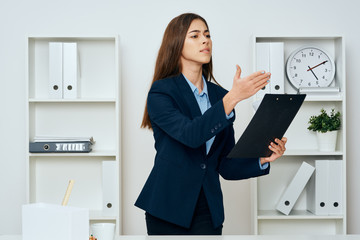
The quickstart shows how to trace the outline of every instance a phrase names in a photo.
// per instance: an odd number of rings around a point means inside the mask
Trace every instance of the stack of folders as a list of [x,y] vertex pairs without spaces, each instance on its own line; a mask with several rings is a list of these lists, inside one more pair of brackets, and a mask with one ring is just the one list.
[[34,153],[87,153],[92,151],[92,146],[95,142],[93,137],[34,137],[34,141],[29,143],[29,152]]
[[315,160],[315,166],[316,170],[309,182],[307,189],[307,210],[311,212],[316,215],[341,215],[343,212],[343,208],[342,193],[343,189],[342,184],[342,178],[343,165],[342,160]]

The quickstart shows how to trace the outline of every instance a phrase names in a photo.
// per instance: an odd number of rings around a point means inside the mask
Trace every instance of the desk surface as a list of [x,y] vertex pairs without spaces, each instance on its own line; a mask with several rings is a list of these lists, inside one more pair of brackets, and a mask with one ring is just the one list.
[[[148,237],[150,236],[143,236],[126,235],[120,236],[115,238],[115,240],[173,240],[209,240],[207,239],[214,240],[290,240],[288,239],[295,240],[360,240],[360,235],[234,235],[212,236],[154,236]],[[0,235],[0,240],[22,240],[22,235]]]

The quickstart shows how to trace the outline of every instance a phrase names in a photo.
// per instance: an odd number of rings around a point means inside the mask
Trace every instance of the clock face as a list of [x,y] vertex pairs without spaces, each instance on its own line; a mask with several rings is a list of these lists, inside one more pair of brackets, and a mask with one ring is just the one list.
[[323,50],[317,47],[313,47],[302,47],[296,50],[292,53],[288,59],[286,66],[286,71],[288,79],[293,86],[298,89],[302,87],[302,88],[311,87],[328,87],[334,79],[335,69],[334,62],[332,58]]

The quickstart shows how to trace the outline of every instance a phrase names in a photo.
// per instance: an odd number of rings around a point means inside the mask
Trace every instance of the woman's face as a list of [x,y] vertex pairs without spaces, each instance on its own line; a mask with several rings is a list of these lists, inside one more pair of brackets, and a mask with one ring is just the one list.
[[192,22],[188,30],[186,35],[182,52],[181,59],[182,66],[188,66],[194,64],[198,65],[202,65],[210,62],[212,53],[212,42],[210,37],[210,33],[206,25],[203,21],[199,19],[192,20]]

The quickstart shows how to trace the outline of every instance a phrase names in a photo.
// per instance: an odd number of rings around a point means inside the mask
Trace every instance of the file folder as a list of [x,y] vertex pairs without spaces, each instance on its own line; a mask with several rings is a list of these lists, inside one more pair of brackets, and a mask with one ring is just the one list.
[[283,94],[284,92],[284,74],[285,76],[284,69],[284,43],[282,42],[274,42],[270,43],[270,71],[271,75],[270,84],[270,93],[275,94]]
[[[270,43],[265,42],[267,43],[256,43],[256,64],[255,62],[256,67],[256,71],[263,70],[267,72],[271,71],[270,70]],[[271,82],[270,82],[263,88],[259,90],[256,94],[256,99],[260,99],[263,98],[266,93],[270,93],[270,90]]]
[[315,160],[315,173],[311,178],[307,190],[307,209],[311,212],[316,215],[328,215],[328,206],[329,208],[328,199],[328,181],[329,183],[328,174],[328,169],[329,165],[327,160]]
[[343,185],[342,176],[343,164],[341,160],[330,160],[329,163],[329,192],[328,196],[329,208],[329,215],[340,215],[343,213],[342,190],[343,190],[342,185]]
[[49,96],[50,98],[59,99],[63,98],[63,48],[63,44],[60,42],[49,42],[49,92]]
[[300,195],[303,191],[315,169],[314,167],[309,164],[305,162],[303,162],[296,174],[282,195],[276,207],[276,209],[286,215],[289,215],[290,211],[291,211]]
[[118,189],[116,189],[116,182],[118,181],[116,177],[117,175],[116,171],[118,171],[117,166],[115,161],[103,161],[102,164],[102,184],[103,204],[102,211],[104,216],[116,216],[116,212],[118,211],[117,200],[117,196]]
[[77,43],[63,43],[63,94],[64,98],[74,99],[78,97],[78,66],[77,47]]
[[261,157],[269,157],[273,152],[268,148],[269,144],[275,140],[275,138],[281,139],[290,125],[304,101],[306,95],[302,94],[266,94],[262,100],[256,112],[245,130],[227,157],[230,158],[241,158],[252,157],[256,158]]
[[330,160],[329,163],[329,175],[328,180],[329,178],[328,185],[328,202],[329,204],[328,209],[329,215],[342,215],[343,213],[343,203],[342,199],[343,183],[342,177],[343,165],[342,160]]

